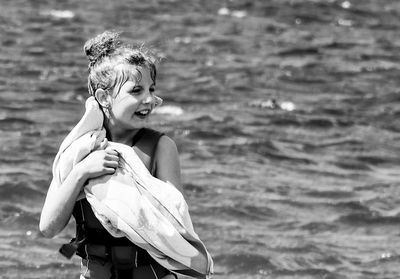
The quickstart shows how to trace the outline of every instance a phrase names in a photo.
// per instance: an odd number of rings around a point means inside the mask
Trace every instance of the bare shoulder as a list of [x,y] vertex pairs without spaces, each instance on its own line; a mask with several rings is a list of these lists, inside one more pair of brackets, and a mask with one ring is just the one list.
[[174,140],[164,134],[160,139],[157,147],[156,158],[156,163],[157,177],[162,180],[171,182],[174,185],[180,190],[182,191],[181,180],[181,175],[179,157],[177,146]]
[[164,152],[178,153],[177,145],[176,145],[175,141],[168,136],[167,135],[163,135],[160,139],[158,145],[158,152]]

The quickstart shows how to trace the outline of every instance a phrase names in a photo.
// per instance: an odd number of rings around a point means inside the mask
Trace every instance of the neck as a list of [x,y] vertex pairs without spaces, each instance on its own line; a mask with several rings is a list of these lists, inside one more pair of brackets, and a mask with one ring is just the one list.
[[108,123],[107,128],[113,142],[116,142],[125,144],[129,144],[132,139],[132,138],[139,130],[139,128],[123,127],[120,125],[115,125],[115,123]]

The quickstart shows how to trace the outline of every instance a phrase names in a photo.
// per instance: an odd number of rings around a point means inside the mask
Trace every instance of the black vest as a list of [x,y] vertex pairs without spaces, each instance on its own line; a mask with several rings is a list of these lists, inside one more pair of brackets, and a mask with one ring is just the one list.
[[[85,244],[92,244],[103,245],[108,247],[117,246],[136,246],[131,241],[124,237],[122,238],[115,238],[104,228],[96,217],[88,201],[84,198],[76,202],[72,214],[76,221],[76,236],[73,242],[75,242],[75,247],[77,247],[77,255],[83,258],[87,257],[85,250]],[[146,154],[150,156],[150,171],[152,175],[156,175],[156,167],[154,158],[158,142],[163,134],[157,131],[145,128],[138,131],[132,140],[132,146],[134,146],[140,141],[145,141],[146,143],[147,150],[143,150]],[[154,261],[147,252],[139,247],[135,247],[141,252],[141,260],[154,262]]]

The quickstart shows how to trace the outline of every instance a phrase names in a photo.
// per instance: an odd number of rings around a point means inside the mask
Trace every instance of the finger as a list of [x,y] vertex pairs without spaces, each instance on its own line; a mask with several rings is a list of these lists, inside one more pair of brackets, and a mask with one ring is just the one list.
[[103,150],[107,147],[108,143],[107,137],[106,139],[105,137],[101,143],[100,142],[99,148]]
[[116,169],[114,168],[108,167],[104,169],[104,172],[107,174],[111,174],[115,173]]
[[108,154],[104,157],[106,159],[104,160],[111,161],[119,161],[120,157],[119,159],[118,155]]
[[105,167],[110,168],[110,167],[116,169],[114,168],[118,168],[119,165],[118,162],[114,161],[106,161],[104,164]]
[[116,150],[111,148],[109,148],[105,149],[106,153],[109,154],[118,156],[119,154]]

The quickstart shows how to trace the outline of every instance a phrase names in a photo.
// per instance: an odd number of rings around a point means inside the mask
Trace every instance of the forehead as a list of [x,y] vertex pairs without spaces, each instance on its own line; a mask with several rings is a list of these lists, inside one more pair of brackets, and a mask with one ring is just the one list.
[[147,67],[137,67],[137,71],[139,72],[139,80],[136,80],[137,83],[147,83],[154,84],[154,80],[152,78],[151,72],[149,68]]
[[155,82],[153,79],[150,68],[146,66],[140,66],[128,64],[120,64],[115,67],[116,73],[116,77],[117,83],[120,82],[124,83],[128,81],[131,81],[137,83],[145,82],[149,82],[153,83]]
[[116,75],[115,78],[114,90],[114,94],[118,94],[118,93],[123,85],[128,82],[132,82],[136,85],[142,85],[147,84],[154,85],[155,81],[152,78],[151,71],[148,67],[144,66],[139,66],[128,64],[121,64],[114,67]]

